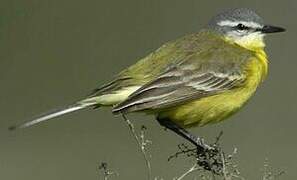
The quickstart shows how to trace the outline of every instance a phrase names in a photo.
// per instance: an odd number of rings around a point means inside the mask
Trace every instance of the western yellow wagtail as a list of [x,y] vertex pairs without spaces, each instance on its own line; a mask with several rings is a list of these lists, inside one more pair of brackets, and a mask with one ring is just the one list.
[[265,44],[262,38],[269,33],[284,32],[284,28],[264,24],[263,19],[253,11],[246,8],[238,8],[221,13],[213,17],[205,27],[197,33],[191,34],[166,43],[158,49],[121,72],[109,83],[104,85],[97,89],[89,96],[79,101],[20,125],[11,127],[11,129],[28,127],[33,125],[80,109],[107,106],[112,106],[113,113],[120,113],[124,115],[133,112],[143,112],[154,115],[160,124],[173,131],[198,146],[202,145],[199,139],[189,133],[185,128],[219,122],[225,119],[239,110],[255,92],[259,84],[264,80],[268,70],[267,57],[264,50]]

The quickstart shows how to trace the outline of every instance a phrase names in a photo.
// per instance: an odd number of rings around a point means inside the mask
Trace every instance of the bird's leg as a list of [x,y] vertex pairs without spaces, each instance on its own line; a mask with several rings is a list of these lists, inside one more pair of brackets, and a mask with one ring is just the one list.
[[210,171],[215,174],[221,174],[222,168],[223,166],[220,160],[221,160],[220,151],[216,146],[211,146],[205,143],[203,139],[199,137],[197,137],[193,135],[182,127],[175,123],[169,119],[160,119],[156,118],[162,127],[163,126],[171,130],[180,136],[184,138],[196,146],[196,153],[197,153],[195,157],[197,161],[197,164],[203,168],[208,171]]
[[214,148],[206,144],[202,138],[198,137],[195,136],[180,126],[169,119],[158,119],[157,117],[157,119],[161,126],[163,126],[171,130],[180,136],[184,138],[190,142],[197,147],[197,150],[201,152],[212,150],[214,150]]

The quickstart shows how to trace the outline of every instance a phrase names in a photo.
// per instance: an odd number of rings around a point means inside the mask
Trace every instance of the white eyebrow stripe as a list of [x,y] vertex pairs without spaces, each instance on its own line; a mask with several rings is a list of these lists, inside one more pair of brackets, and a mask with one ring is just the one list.
[[221,21],[217,24],[220,26],[227,26],[234,27],[238,25],[238,24],[242,24],[248,27],[255,28],[262,28],[262,25],[259,24],[254,22],[240,21],[236,21],[224,20],[222,21]]

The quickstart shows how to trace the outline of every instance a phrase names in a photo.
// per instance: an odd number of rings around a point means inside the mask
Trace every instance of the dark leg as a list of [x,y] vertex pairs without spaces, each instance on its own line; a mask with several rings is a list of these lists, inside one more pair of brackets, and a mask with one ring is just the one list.
[[192,134],[169,119],[158,119],[157,117],[157,119],[161,126],[163,126],[171,130],[180,136],[184,138],[196,146],[199,151],[211,150],[214,149],[210,146],[204,143],[202,139],[193,135]]

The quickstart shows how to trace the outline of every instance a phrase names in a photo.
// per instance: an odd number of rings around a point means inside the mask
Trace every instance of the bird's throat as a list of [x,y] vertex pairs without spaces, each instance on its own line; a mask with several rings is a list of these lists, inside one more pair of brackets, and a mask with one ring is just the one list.
[[265,45],[264,39],[264,35],[256,33],[255,34],[251,34],[243,37],[238,38],[234,38],[226,37],[227,41],[235,43],[240,46],[247,49],[254,51],[262,51],[264,49]]

